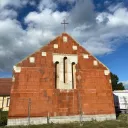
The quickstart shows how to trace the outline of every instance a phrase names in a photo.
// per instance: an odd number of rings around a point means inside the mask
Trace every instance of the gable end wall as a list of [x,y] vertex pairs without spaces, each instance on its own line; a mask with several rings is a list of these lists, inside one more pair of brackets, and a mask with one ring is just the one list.
[[[26,117],[28,114],[28,98],[31,98],[31,117],[45,117],[49,115],[52,116],[62,116],[75,115],[79,115],[80,109],[80,105],[83,115],[106,114],[115,114],[114,108],[112,90],[110,80],[110,74],[105,75],[105,71],[109,69],[101,63],[81,46],[75,41],[68,35],[68,34],[64,33],[36,52],[29,56],[24,60],[17,64],[15,68],[17,67],[21,69],[20,72],[12,71],[14,72],[13,76],[15,77],[15,82],[14,80],[11,92],[11,99],[9,113],[9,118]],[[55,65],[53,62],[53,54],[72,55],[78,55],[78,62],[76,65],[76,77],[80,75],[81,79],[76,81],[76,89],[55,89]],[[35,57],[35,63],[30,63],[29,57]],[[63,36],[67,36],[67,42],[63,42]],[[77,46],[77,50],[73,50],[71,46]],[[98,65],[94,65],[94,60],[97,60]],[[58,44],[58,48],[54,48],[54,44]],[[82,57],[86,54],[89,57]],[[47,54],[42,56],[42,52]]]

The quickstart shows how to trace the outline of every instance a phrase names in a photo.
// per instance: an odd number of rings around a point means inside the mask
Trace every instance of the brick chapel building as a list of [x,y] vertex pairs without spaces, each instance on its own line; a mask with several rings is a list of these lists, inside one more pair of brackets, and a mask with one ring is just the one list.
[[66,33],[62,33],[62,34],[52,41],[46,45],[14,66],[13,71],[13,83],[11,91],[11,96],[8,121],[8,125],[27,124],[27,117],[30,116],[29,123],[34,124],[47,123],[47,117],[50,117],[50,122],[61,122],[80,121],[80,116],[82,121],[95,119],[97,120],[116,119],[115,113],[113,99],[112,89],[109,69],[92,55]]

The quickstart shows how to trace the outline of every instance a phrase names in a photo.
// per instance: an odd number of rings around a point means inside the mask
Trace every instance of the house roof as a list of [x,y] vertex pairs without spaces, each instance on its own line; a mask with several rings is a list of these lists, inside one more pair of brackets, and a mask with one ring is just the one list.
[[0,96],[9,96],[10,94],[12,82],[12,78],[0,78]]

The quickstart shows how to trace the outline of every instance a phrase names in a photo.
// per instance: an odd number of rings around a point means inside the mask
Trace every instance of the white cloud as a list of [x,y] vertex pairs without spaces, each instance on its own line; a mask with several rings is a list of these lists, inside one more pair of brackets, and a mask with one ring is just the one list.
[[113,13],[114,12],[119,9],[124,7],[123,3],[117,3],[119,4],[114,5],[116,4],[113,5],[113,4],[108,7],[108,10]]
[[14,9],[18,9],[23,7],[27,5],[28,4],[32,6],[36,6],[36,4],[35,0],[12,0],[14,1],[10,0],[0,0],[0,9],[2,9],[6,8],[6,9],[10,6],[14,8]]
[[79,25],[81,25],[87,23],[91,24],[91,23],[95,22],[95,17],[94,6],[92,2],[92,0],[77,0],[76,2],[76,6],[75,4],[74,9],[73,7],[70,13],[70,16],[72,24],[74,24],[74,26]]
[[[48,30],[46,31],[50,31],[54,33],[56,32],[54,31],[58,32],[60,30],[61,26],[61,24],[60,24],[63,18],[64,19],[67,15],[68,17],[68,13],[66,12],[62,12],[56,11],[54,12],[50,9],[45,9],[40,12],[33,12],[29,13],[25,19],[25,23],[29,25],[29,29],[30,28],[42,29],[43,31]],[[57,29],[58,31],[56,31]]]
[[[31,29],[23,30],[20,24],[20,23],[15,20],[9,19],[7,19],[3,21],[0,21],[0,56],[0,61],[1,59],[0,65],[0,69],[7,71],[13,68],[12,67],[12,66],[19,61],[29,54],[33,52],[39,48],[45,43],[46,43],[46,39],[48,41],[46,34],[46,33],[42,32],[42,30],[34,29],[35,28]],[[53,37],[51,36],[53,35],[49,32],[47,32],[47,33],[50,37],[49,38]]]
[[57,6],[58,3],[65,4],[66,3],[67,5],[67,3],[71,5],[78,0],[55,0],[57,1],[53,0],[41,0],[39,4],[38,9],[41,11],[47,8],[49,9],[56,10]]
[[57,0],[57,2],[59,2],[63,4],[64,3],[72,4],[78,0]]
[[124,25],[128,26],[128,21],[127,23],[128,19],[128,12],[127,8],[120,8],[116,10],[113,15],[109,14],[111,15],[108,15],[109,22],[108,23],[109,25],[116,26],[120,25],[121,27],[123,25],[124,27]]
[[76,0],[59,0],[57,1],[64,3],[62,2],[67,2],[72,3],[78,1]]
[[28,0],[12,0],[14,1],[8,0],[0,0],[0,8],[4,8],[8,6],[12,6],[17,8],[21,7],[25,5],[30,1]]
[[86,43],[83,43],[83,45],[87,50],[88,48],[88,52],[89,51],[95,55],[101,55],[110,53],[114,51],[111,46],[112,45],[105,43],[107,42],[102,42],[104,41],[100,39],[100,36],[99,39],[96,37],[94,38],[92,38],[88,39]]
[[13,19],[17,17],[17,12],[11,9],[7,10],[8,9],[0,9],[0,19],[3,20],[7,18],[12,18]]
[[21,37],[25,35],[24,32],[19,24],[16,20],[7,19],[5,20],[1,20],[0,23],[0,48],[1,46],[0,55],[1,64],[0,62],[0,68],[6,70],[4,69],[8,70],[12,67],[12,63],[15,63],[18,58],[17,55],[16,50],[18,53],[18,49],[20,53],[20,47],[18,47],[18,45],[21,39]]
[[118,5],[114,8],[108,10],[112,10],[113,13],[105,12],[99,13],[96,19],[97,19],[97,21],[99,24],[105,22],[106,20],[106,24],[105,25],[113,26],[117,27],[118,26],[124,26],[124,25],[128,26],[128,21],[127,23],[128,17],[128,12],[127,8],[123,7],[119,4],[120,5]]
[[[83,45],[86,48],[92,53],[96,55],[110,54],[111,53],[116,50],[116,49],[119,45],[120,39],[122,39],[124,37],[128,37],[128,22],[127,24],[128,18],[128,10],[124,7],[120,6],[120,8],[116,8],[114,13],[113,14],[108,12],[104,12],[97,14],[96,18],[95,18],[96,22],[97,23],[93,22],[89,24],[88,25],[88,21],[84,20],[84,23],[81,22],[81,24],[77,25],[74,29],[72,33],[75,36],[73,37],[77,37],[78,41],[80,41]],[[94,17],[96,16],[92,16]],[[92,19],[91,21],[93,21]]]
[[[2,8],[10,4],[12,4],[17,7],[25,6],[29,2],[26,0],[22,1],[22,4],[14,1],[14,4],[8,0],[3,1],[0,4],[1,11],[0,14],[0,59],[1,60],[0,65],[0,70],[7,70],[11,69],[13,64],[14,64],[26,56],[30,53],[33,52],[46,43],[47,43],[58,35],[63,31],[63,27],[61,23],[65,18],[69,24],[67,28],[67,32],[72,36],[88,50],[92,53],[96,55],[100,55],[109,54],[115,51],[118,45],[120,38],[128,36],[128,23],[125,21],[128,21],[127,16],[128,18],[128,12],[126,8],[122,6],[118,6],[118,8],[114,9],[112,13],[106,12],[102,12],[97,14],[94,10],[94,6],[91,0],[85,0],[87,1],[81,0],[82,1],[76,0],[66,0],[69,2],[76,2],[76,4],[71,11],[67,12],[60,12],[56,10],[57,4],[52,0],[44,1],[42,0],[38,8],[41,10],[38,12],[31,12],[24,18],[24,22],[27,26],[26,30],[21,27],[21,23],[16,20],[17,12],[11,9]],[[57,0],[60,1],[62,0]],[[33,5],[34,6],[35,2]]]
[[[122,20],[122,24],[120,21],[120,25],[116,22],[117,16],[119,20],[121,17],[123,21],[123,15],[128,15],[128,13],[124,7],[122,8],[117,8],[117,6],[114,13],[113,11],[113,15],[107,12],[103,12],[96,15],[94,11],[94,6],[92,2],[87,0],[88,1],[77,1],[75,7],[69,12],[64,12],[54,11],[51,9],[49,9],[49,7],[44,9],[40,12],[33,12],[29,13],[27,17],[25,18],[25,22],[28,24],[31,29],[34,28],[42,29],[43,31],[47,30],[52,31],[53,35],[55,35],[61,32],[62,28],[60,24],[65,17],[69,22],[70,23],[67,28],[67,31],[83,45],[88,50],[92,53],[96,55],[110,54],[111,53],[116,50],[116,46],[118,46],[117,41],[123,36],[127,36],[127,31],[126,26],[127,24],[124,25]],[[54,1],[48,1],[49,3]],[[114,38],[117,38],[113,40],[110,40]],[[120,29],[120,31],[117,30]]]
[[[12,69],[12,66],[19,61],[29,54],[41,47],[52,39],[58,34],[55,33],[59,31],[55,31],[58,27],[60,31],[61,26],[60,22],[67,13],[65,12],[59,13],[61,12],[55,11],[57,12],[53,12],[49,9],[46,9],[41,12],[37,13],[38,12],[31,12],[25,19],[25,21],[28,26],[26,30],[24,30],[21,26],[20,22],[19,22],[15,19],[13,19],[10,17],[3,19],[5,20],[0,20],[0,42],[1,40],[0,47],[0,58],[1,62],[0,65],[0,69],[4,70],[8,70]],[[47,26],[50,28],[45,27],[43,26]]]
[[10,0],[0,0],[0,7],[2,8],[9,5],[15,6],[19,6],[20,4],[19,5],[20,1],[21,0],[13,0],[13,2]]
[[50,9],[55,10],[56,6],[57,7],[56,3],[52,0],[41,0],[39,5],[38,8],[40,11],[41,11],[47,8]]

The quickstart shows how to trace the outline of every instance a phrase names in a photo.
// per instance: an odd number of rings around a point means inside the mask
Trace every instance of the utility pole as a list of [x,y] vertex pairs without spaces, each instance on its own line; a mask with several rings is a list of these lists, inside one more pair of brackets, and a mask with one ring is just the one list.
[[18,100],[27,100],[28,102],[28,128],[30,124],[30,118],[31,106],[31,98],[22,98]]
[[29,98],[28,101],[28,125],[30,125],[30,117],[31,105],[31,98]]
[[[79,90],[80,86],[80,82],[81,78],[80,73],[77,77],[78,83],[78,100],[79,108],[80,120],[80,125],[82,125],[82,109],[81,98]],[[78,72],[79,74],[79,70],[78,68]]]

